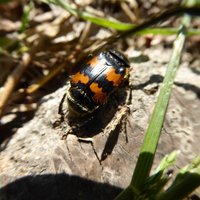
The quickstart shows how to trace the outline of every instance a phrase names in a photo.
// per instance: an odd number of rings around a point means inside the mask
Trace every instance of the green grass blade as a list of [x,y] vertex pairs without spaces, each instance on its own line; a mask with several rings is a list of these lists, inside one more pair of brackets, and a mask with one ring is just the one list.
[[[174,35],[178,34],[179,30],[180,29],[174,28],[170,28],[166,27],[164,28],[148,28],[138,32],[138,33],[135,34],[140,35],[144,35],[148,34],[159,35]],[[188,36],[200,35],[200,30],[198,29],[194,29],[190,28],[192,29],[188,29],[187,33],[187,37]]]
[[184,25],[181,27],[180,32],[177,37],[177,38],[174,43],[173,51],[168,67],[158,98],[147,130],[145,137],[136,166],[131,183],[131,185],[132,185],[137,188],[141,188],[146,179],[149,175],[152,165],[159,138],[160,136],[162,127],[170,97],[172,89],[174,79],[180,62],[181,54],[184,44],[186,36],[186,26],[189,26],[189,20],[187,15],[187,20],[185,20]]
[[93,15],[86,13],[85,12],[82,16],[83,19],[88,20],[95,24],[99,25],[106,28],[110,28],[120,31],[129,30],[134,27],[135,27],[135,25],[126,23],[118,22],[119,21],[108,20],[104,18],[96,17],[93,16]]
[[53,4],[61,6],[64,9],[71,13],[71,14],[81,18],[85,20],[91,21],[93,23],[102,26],[106,28],[112,28],[120,31],[129,30],[136,26],[135,25],[127,23],[118,22],[116,19],[116,21],[112,20],[109,20],[102,17],[98,17],[91,14],[87,12],[79,10],[74,8],[69,4],[62,0],[46,0],[45,2],[53,3]]
[[179,152],[180,151],[175,150],[177,151],[174,151],[164,157],[161,161],[159,165],[155,171],[154,174],[155,174],[161,171],[164,171],[170,167],[175,163],[177,156]]
[[[134,28],[137,25],[133,24],[120,22],[116,20],[109,20],[105,18],[95,16],[85,11],[81,11],[72,7],[71,5],[62,0],[42,0],[45,2],[52,3],[61,7],[71,13],[71,14],[81,18],[85,20],[87,20],[93,23],[106,28],[111,28],[118,31],[127,31]],[[178,33],[178,29],[174,28],[146,28],[148,29],[141,30],[141,31],[136,34],[139,35],[150,34],[169,35],[173,35]],[[200,30],[193,29],[189,29],[191,30],[188,30],[188,35],[200,35]]]
[[200,185],[200,168],[199,168],[193,173],[188,173],[184,175],[184,179],[178,184],[172,187],[170,187],[170,189],[163,193],[162,194],[162,195],[155,199],[158,200],[165,200],[174,199],[179,200],[183,199],[188,195],[195,189]]
[[175,196],[177,200],[182,199],[187,196],[195,189],[200,185],[200,156],[197,156],[192,162],[192,163],[187,166],[186,166],[180,170],[174,181],[170,187],[165,191],[161,193],[157,196],[156,200],[163,200],[174,199]]
[[[165,77],[158,98],[148,127],[140,153],[134,172],[130,186],[117,196],[114,200],[122,200],[126,199],[132,195],[133,195],[135,191],[142,189],[143,186],[148,176],[151,169],[154,157],[161,131],[167,108],[171,93],[174,79],[179,65],[182,51],[186,37],[186,28],[189,24],[189,20],[187,17],[187,24],[185,21],[180,30],[175,41],[171,58],[169,62]],[[134,191],[129,191],[134,187]]]

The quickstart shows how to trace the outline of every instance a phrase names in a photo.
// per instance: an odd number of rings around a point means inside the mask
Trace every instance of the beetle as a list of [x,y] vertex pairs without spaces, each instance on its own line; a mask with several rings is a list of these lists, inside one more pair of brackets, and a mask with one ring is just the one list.
[[128,59],[120,52],[114,49],[108,49],[100,52],[96,55],[91,58],[78,72],[71,76],[70,82],[70,86],[66,94],[69,110],[72,115],[79,116],[84,116],[92,113],[102,105],[106,103],[109,97],[117,88],[121,86],[124,81],[128,79],[130,66]]

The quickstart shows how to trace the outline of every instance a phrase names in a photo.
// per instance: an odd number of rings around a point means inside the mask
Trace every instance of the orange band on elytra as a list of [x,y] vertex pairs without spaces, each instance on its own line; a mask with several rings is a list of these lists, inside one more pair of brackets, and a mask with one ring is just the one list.
[[90,79],[89,76],[83,74],[79,72],[77,73],[76,74],[72,76],[71,81],[72,83],[76,83],[80,82],[84,84],[87,84],[88,83]]
[[101,90],[103,89],[102,88],[98,86],[98,83],[94,83],[94,81],[90,86],[91,91],[95,94],[94,95],[93,98],[95,102],[100,103],[104,103],[107,99],[107,94]]
[[110,68],[106,74],[106,79],[111,82],[113,82],[113,86],[119,86],[123,80],[124,78],[125,77],[121,74],[117,74],[114,68]]

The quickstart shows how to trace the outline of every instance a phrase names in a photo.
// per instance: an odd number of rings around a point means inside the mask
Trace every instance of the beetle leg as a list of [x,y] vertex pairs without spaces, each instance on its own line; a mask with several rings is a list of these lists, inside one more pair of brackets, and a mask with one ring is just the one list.
[[127,101],[127,105],[131,105],[132,99],[132,89],[129,82],[128,89]]
[[63,103],[64,103],[66,96],[66,92],[63,96],[59,105],[58,112],[59,116],[60,114],[63,119],[64,116],[63,107]]
[[[115,116],[111,121],[106,127],[103,134],[109,135],[107,140],[103,151],[101,155],[101,161],[105,160],[112,152],[114,148],[117,143],[120,132],[120,129],[121,131],[123,127],[120,126],[125,125],[126,125],[127,113],[129,113],[129,107],[127,106],[122,106],[117,112]],[[128,142],[128,138],[126,130],[125,131],[125,135],[126,143]]]
[[54,128],[58,126],[64,121],[64,117],[65,113],[63,111],[63,105],[66,97],[66,93],[65,93],[62,98],[59,105],[58,109],[58,113],[60,118],[55,120],[53,123],[52,122]]
[[93,150],[96,157],[100,164],[101,166],[102,164],[101,163],[101,159],[99,158],[97,153],[94,147],[93,139],[91,138],[86,138],[78,137],[78,141],[81,142],[87,143],[91,144]]

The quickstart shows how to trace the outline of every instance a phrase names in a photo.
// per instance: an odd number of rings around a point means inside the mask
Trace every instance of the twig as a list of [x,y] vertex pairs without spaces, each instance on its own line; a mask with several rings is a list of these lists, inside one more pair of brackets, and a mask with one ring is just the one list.
[[31,85],[26,89],[25,88],[25,93],[30,94],[34,93],[36,91],[44,85],[50,80],[53,78],[51,77],[54,77],[63,69],[66,64],[67,63],[64,63],[60,64],[61,65],[55,67],[51,70],[50,71],[46,76],[41,78],[42,79],[37,80],[36,83],[34,83]]
[[132,12],[130,8],[126,3],[127,2],[121,2],[121,7],[124,12],[129,18],[133,23],[137,20],[136,16],[135,16],[134,12]]
[[28,66],[31,60],[30,55],[27,53],[26,53],[22,56],[22,60],[16,68],[12,73],[13,74],[9,75],[3,87],[3,89],[0,94],[0,117],[2,117],[8,104],[8,101],[16,85],[17,85],[20,78]]

